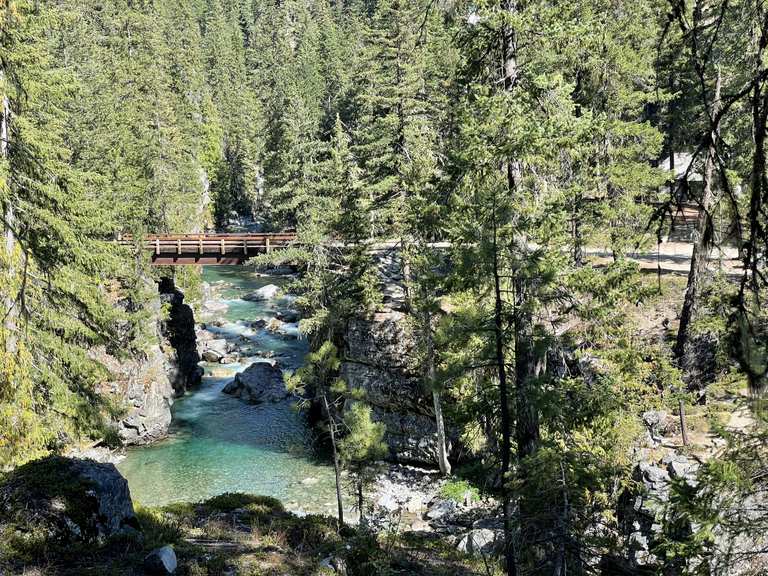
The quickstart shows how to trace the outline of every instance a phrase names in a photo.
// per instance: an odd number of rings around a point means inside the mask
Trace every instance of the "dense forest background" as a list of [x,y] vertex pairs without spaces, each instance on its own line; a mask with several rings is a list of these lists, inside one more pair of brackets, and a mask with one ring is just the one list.
[[[640,412],[655,407],[685,410],[721,389],[748,402],[756,424],[747,434],[724,434],[727,445],[703,472],[699,492],[680,490],[678,512],[704,527],[696,534],[669,533],[667,569],[679,569],[678,559],[710,551],[717,528],[740,519],[728,505],[752,496],[764,471],[765,424],[757,395],[766,382],[766,270],[768,190],[765,143],[768,108],[768,15],[762,2],[713,0],[440,1],[242,0],[136,1],[0,0],[0,192],[4,231],[0,291],[4,300],[0,363],[0,465],[17,465],[79,439],[103,437],[113,408],[95,389],[109,375],[87,352],[98,345],[125,355],[144,346],[141,326],[151,273],[146,263],[112,241],[122,234],[198,231],[225,225],[232,217],[253,216],[266,229],[297,229],[302,244],[280,256],[304,270],[297,288],[306,316],[302,327],[316,348],[336,340],[348,318],[373,312],[382,299],[367,246],[382,241],[397,243],[409,319],[418,338],[424,383],[468,447],[480,454],[504,495],[508,557],[530,568],[542,563],[572,564],[590,549],[611,547],[611,511],[628,476]],[[701,207],[691,268],[672,339],[643,333],[643,311],[664,297],[660,278],[650,281],[626,255],[668,236],[669,216],[683,200]],[[743,266],[737,278],[712,275],[706,264],[713,249],[725,238],[738,248]],[[692,161],[684,179],[676,179],[660,160],[687,152]],[[610,257],[599,267],[589,263],[588,247],[604,248]],[[704,342],[716,360],[704,375],[698,369]],[[195,291],[195,273],[178,271],[177,283]],[[750,529],[759,530],[768,517],[750,516]],[[514,551],[513,531],[526,546]],[[449,242],[444,252],[430,249],[438,242]]]

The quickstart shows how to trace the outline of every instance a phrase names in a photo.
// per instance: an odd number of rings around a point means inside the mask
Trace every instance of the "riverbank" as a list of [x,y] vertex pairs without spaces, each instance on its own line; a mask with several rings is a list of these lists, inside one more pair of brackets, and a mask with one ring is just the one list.
[[[342,574],[349,576],[369,576],[399,574],[445,576],[489,574],[483,561],[458,551],[435,533],[377,533],[349,526],[339,526],[334,518],[320,515],[300,516],[287,511],[279,500],[270,497],[241,494],[224,494],[196,504],[180,503],[158,508],[133,506],[125,482],[112,466],[53,457],[24,467],[0,484],[0,502],[5,513],[0,518],[0,574],[35,576],[80,576],[170,574],[194,576],[276,575],[311,576]],[[156,564],[162,557],[163,567]]]

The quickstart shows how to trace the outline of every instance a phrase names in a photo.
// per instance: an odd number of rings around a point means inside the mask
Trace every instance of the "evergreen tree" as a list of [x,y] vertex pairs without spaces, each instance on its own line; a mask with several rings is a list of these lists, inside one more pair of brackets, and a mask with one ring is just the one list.
[[65,143],[69,122],[64,103],[77,97],[77,87],[67,75],[52,66],[51,36],[43,32],[54,28],[61,15],[54,10],[21,1],[0,4],[1,41],[2,161],[0,168],[5,243],[2,262],[2,291],[5,311],[2,333],[4,367],[0,381],[0,462],[5,466],[21,463],[56,448],[64,434],[73,438],[103,432],[104,399],[96,393],[95,386],[105,376],[103,368],[88,357],[89,347],[119,342],[118,323],[122,315],[107,300],[109,278],[120,277],[116,252],[107,241],[112,217],[89,193],[87,177],[73,166]]

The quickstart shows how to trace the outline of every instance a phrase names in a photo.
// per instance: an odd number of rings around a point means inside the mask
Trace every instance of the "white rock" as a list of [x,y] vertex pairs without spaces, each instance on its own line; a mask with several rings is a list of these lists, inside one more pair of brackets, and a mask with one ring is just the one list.
[[167,545],[154,550],[144,559],[144,568],[147,574],[159,576],[164,576],[173,574],[176,570],[177,566],[177,561],[175,553],[171,546]]
[[457,549],[462,552],[469,554],[476,555],[487,554],[492,552],[495,546],[496,539],[496,535],[494,531],[489,529],[475,529],[468,532],[461,538],[457,544]]
[[452,500],[438,500],[429,510],[426,515],[429,520],[437,520],[456,512],[458,506],[456,502]]
[[280,290],[278,286],[271,284],[269,284],[244,297],[243,300],[254,301],[262,301],[274,299],[276,297]]

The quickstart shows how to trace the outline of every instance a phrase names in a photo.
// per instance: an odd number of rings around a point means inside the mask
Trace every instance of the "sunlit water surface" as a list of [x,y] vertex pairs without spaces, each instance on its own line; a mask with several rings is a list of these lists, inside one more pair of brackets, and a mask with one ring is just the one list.
[[[334,514],[335,509],[333,474],[329,466],[314,457],[311,434],[304,416],[289,403],[250,405],[221,393],[222,387],[256,358],[247,358],[239,365],[204,364],[205,375],[201,386],[175,402],[173,409],[173,422],[167,439],[151,446],[131,449],[118,467],[128,480],[133,499],[146,506],[159,506],[174,502],[195,502],[223,493],[236,491],[277,497],[292,511]],[[228,305],[227,310],[210,315],[205,320],[221,320],[225,324],[207,328],[219,338],[223,337],[235,341],[242,350],[274,352],[284,368],[294,368],[300,364],[307,351],[306,342],[249,328],[248,323],[262,317],[272,317],[287,302],[247,302],[241,297],[267,284],[281,284],[279,279],[258,277],[253,271],[243,267],[206,267],[203,272],[204,280],[212,285],[221,301]]]

